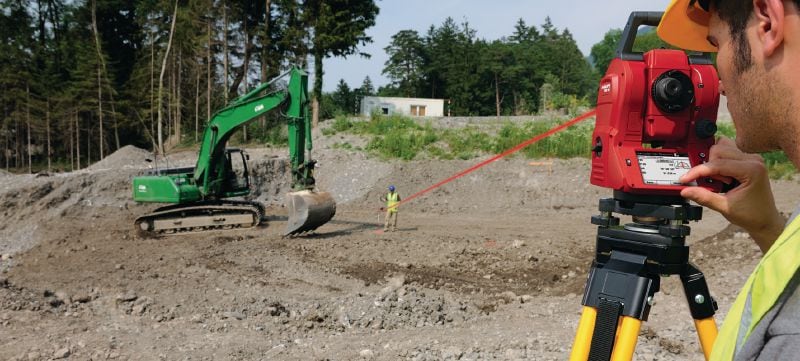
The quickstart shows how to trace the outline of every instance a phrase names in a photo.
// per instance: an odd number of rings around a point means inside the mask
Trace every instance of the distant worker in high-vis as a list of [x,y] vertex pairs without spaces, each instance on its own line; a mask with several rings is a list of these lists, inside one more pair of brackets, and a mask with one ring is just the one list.
[[398,205],[401,199],[400,198],[399,193],[397,193],[394,185],[389,185],[388,192],[385,196],[381,197],[381,200],[386,202],[386,210],[384,230],[385,232],[389,231],[393,232],[397,230],[397,219]]
[[694,167],[680,179],[686,184],[701,178],[710,178],[728,183],[735,179],[740,184],[725,194],[718,194],[699,187],[687,187],[681,191],[682,196],[719,212],[731,222],[746,230],[764,254],[728,311],[711,353],[711,360],[800,360],[800,354],[800,247],[800,218],[797,211],[786,221],[777,210],[764,161],[758,153],[776,150],[782,150],[796,167],[800,167],[800,52],[800,0],[673,0],[662,17],[657,33],[665,41],[681,49],[717,53],[716,63],[720,79],[719,93],[727,96],[730,114],[736,129],[736,140],[720,138],[710,150],[708,162]]

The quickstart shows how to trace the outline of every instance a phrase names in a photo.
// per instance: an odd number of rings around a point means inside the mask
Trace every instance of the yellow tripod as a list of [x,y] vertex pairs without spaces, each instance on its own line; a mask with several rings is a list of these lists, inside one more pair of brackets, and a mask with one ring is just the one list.
[[[572,350],[570,361],[632,360],[642,322],[646,321],[655,293],[659,291],[661,275],[680,275],[684,290],[705,357],[709,358],[714,341],[717,335],[717,328],[713,316],[718,306],[710,294],[703,274],[688,261],[689,247],[685,245],[685,238],[689,233],[688,221],[701,220],[702,207],[690,205],[681,197],[659,197],[635,195],[614,191],[614,198],[600,199],[600,215],[592,217],[592,223],[598,226],[596,255],[590,270],[582,301],[583,308]],[[634,222],[620,227],[618,218],[613,213],[631,215]]]

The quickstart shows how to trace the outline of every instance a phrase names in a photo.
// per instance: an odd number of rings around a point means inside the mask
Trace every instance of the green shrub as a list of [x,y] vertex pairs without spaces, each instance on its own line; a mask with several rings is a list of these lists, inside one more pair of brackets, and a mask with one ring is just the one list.
[[767,166],[769,173],[771,179],[791,179],[797,170],[793,164],[788,158],[784,152],[780,151],[774,151],[772,152],[762,153],[761,155]]
[[344,132],[349,130],[354,127],[354,122],[348,118],[344,116],[337,116],[334,121],[330,129],[332,129],[334,133],[339,132]]
[[[525,147],[521,152],[528,158],[557,157],[557,158],[588,157],[591,149],[591,136],[594,126],[590,124],[578,124],[570,127]],[[521,125],[511,124],[503,125],[495,141],[493,153],[500,153],[508,150],[538,135],[545,133],[562,122],[548,121],[550,122],[528,122]]]
[[[797,173],[797,169],[783,151],[773,151],[760,154],[761,155],[768,169],[769,175],[771,179],[790,179]],[[717,136],[724,136],[733,139],[737,138],[734,124],[727,121],[727,123],[717,123],[718,130],[717,132]]]
[[412,119],[398,115],[393,115],[389,116],[382,116],[372,117],[369,121],[358,123],[358,132],[362,134],[381,135],[385,135],[392,131],[417,130],[422,128]]
[[392,129],[388,130],[383,136],[374,136],[367,146],[368,150],[376,152],[385,158],[399,158],[405,160],[413,160],[419,152],[425,149],[430,145],[438,141],[438,136],[432,130],[409,130],[400,128]]
[[441,131],[441,138],[447,145],[451,153],[458,154],[458,157],[463,159],[463,154],[473,154],[477,151],[487,153],[493,151],[493,142],[491,137],[487,134],[473,127],[467,127],[459,130],[451,129],[446,129]]
[[[456,129],[438,129],[428,125],[419,125],[413,119],[397,115],[388,116],[376,115],[367,121],[352,120],[345,117],[337,117],[332,126],[333,132],[347,132],[371,137],[364,150],[386,159],[396,159],[411,160],[422,154],[433,159],[471,159],[478,156],[502,153],[564,122],[565,120],[530,121],[522,123],[505,122],[493,137],[476,127],[467,127]],[[562,130],[522,149],[519,153],[526,158],[556,158],[589,157],[591,152],[591,137],[594,125],[592,122],[583,122]],[[798,171],[782,152],[762,153],[769,170],[772,179],[788,179]],[[735,139],[735,128],[732,123],[718,123],[718,135]],[[347,149],[353,148],[342,144],[333,146]]]
[[735,138],[735,128],[733,124],[734,123],[727,122],[725,123],[717,123],[717,131],[716,135],[719,136],[724,136],[730,138]]

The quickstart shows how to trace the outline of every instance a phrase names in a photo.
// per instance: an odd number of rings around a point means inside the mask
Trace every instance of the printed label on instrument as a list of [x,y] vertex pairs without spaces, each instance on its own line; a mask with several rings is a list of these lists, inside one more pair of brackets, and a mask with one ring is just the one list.
[[637,152],[638,161],[644,184],[655,185],[682,185],[678,180],[681,176],[689,171],[692,167],[688,156],[679,154],[669,153],[651,153]]

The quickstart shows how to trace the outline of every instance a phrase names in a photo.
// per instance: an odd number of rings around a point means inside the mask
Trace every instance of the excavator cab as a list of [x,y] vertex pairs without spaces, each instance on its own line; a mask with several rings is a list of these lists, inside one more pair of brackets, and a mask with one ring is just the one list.
[[225,197],[243,196],[250,193],[250,179],[247,162],[249,160],[249,156],[244,150],[236,148],[227,148],[225,151],[225,173],[223,187],[222,191]]

